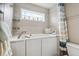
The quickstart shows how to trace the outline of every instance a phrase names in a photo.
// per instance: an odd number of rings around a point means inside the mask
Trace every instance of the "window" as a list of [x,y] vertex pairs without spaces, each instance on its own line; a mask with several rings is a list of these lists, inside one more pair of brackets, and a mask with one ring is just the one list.
[[45,20],[45,14],[43,13],[32,11],[27,10],[23,9],[21,9],[21,20],[31,20],[36,21],[40,21],[44,22]]

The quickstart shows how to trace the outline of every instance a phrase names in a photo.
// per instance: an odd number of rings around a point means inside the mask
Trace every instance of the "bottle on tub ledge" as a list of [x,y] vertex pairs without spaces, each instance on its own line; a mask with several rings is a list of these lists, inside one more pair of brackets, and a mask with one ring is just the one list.
[[45,34],[51,34],[56,35],[56,30],[51,28],[45,28],[44,31]]

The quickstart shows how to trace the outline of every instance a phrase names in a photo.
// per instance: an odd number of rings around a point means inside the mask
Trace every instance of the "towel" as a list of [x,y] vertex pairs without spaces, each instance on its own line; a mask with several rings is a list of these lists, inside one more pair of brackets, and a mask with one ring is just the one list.
[[0,54],[2,56],[11,56],[12,54],[11,48],[10,45],[10,39],[12,39],[12,36],[8,26],[6,23],[7,22],[0,21],[0,51],[1,49]]

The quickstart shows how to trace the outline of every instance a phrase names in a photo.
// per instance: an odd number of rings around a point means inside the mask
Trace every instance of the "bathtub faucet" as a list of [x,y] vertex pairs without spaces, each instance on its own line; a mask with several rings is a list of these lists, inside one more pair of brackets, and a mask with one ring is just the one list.
[[32,34],[26,31],[22,31],[19,35],[18,38],[20,38],[23,34],[27,34],[26,35],[27,38],[27,35],[32,36]]

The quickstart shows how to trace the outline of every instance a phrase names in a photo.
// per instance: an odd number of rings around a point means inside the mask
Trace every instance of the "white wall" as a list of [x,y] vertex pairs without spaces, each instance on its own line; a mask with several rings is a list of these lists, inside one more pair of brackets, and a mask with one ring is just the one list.
[[59,23],[58,14],[57,4],[55,4],[49,11],[49,17],[50,21],[49,19],[49,24],[51,28],[56,30],[58,34],[59,32],[59,26],[58,21]]
[[56,30],[57,36],[58,41],[57,39],[57,47],[58,45],[57,49],[58,47],[57,51],[58,55],[60,54],[59,51],[59,35],[58,37],[59,33],[59,14],[58,16],[59,13],[57,4],[55,4],[49,11],[49,20],[50,18],[49,23],[50,27],[54,30]]
[[[14,5],[14,17],[12,18],[17,19],[18,19],[22,16],[20,16],[21,14],[20,13],[20,9],[23,8],[29,10],[35,11],[43,13],[47,14],[46,15],[46,20],[45,18],[46,22],[45,23],[41,22],[38,23],[36,22],[23,21],[19,22],[18,21],[14,21],[14,27],[19,27],[20,29],[20,31],[24,31],[24,30],[28,31],[32,33],[43,33],[44,28],[49,26],[48,23],[48,9],[37,6],[29,3],[24,3],[26,4],[22,3],[24,4],[21,3],[17,4],[19,3],[15,4]],[[14,33],[18,31],[16,30],[12,32],[14,32]]]
[[76,4],[74,3],[70,4],[72,3],[68,4],[65,4],[66,16],[67,16],[68,24],[69,37],[70,41],[76,43],[78,43],[79,45],[79,4],[77,2]]

